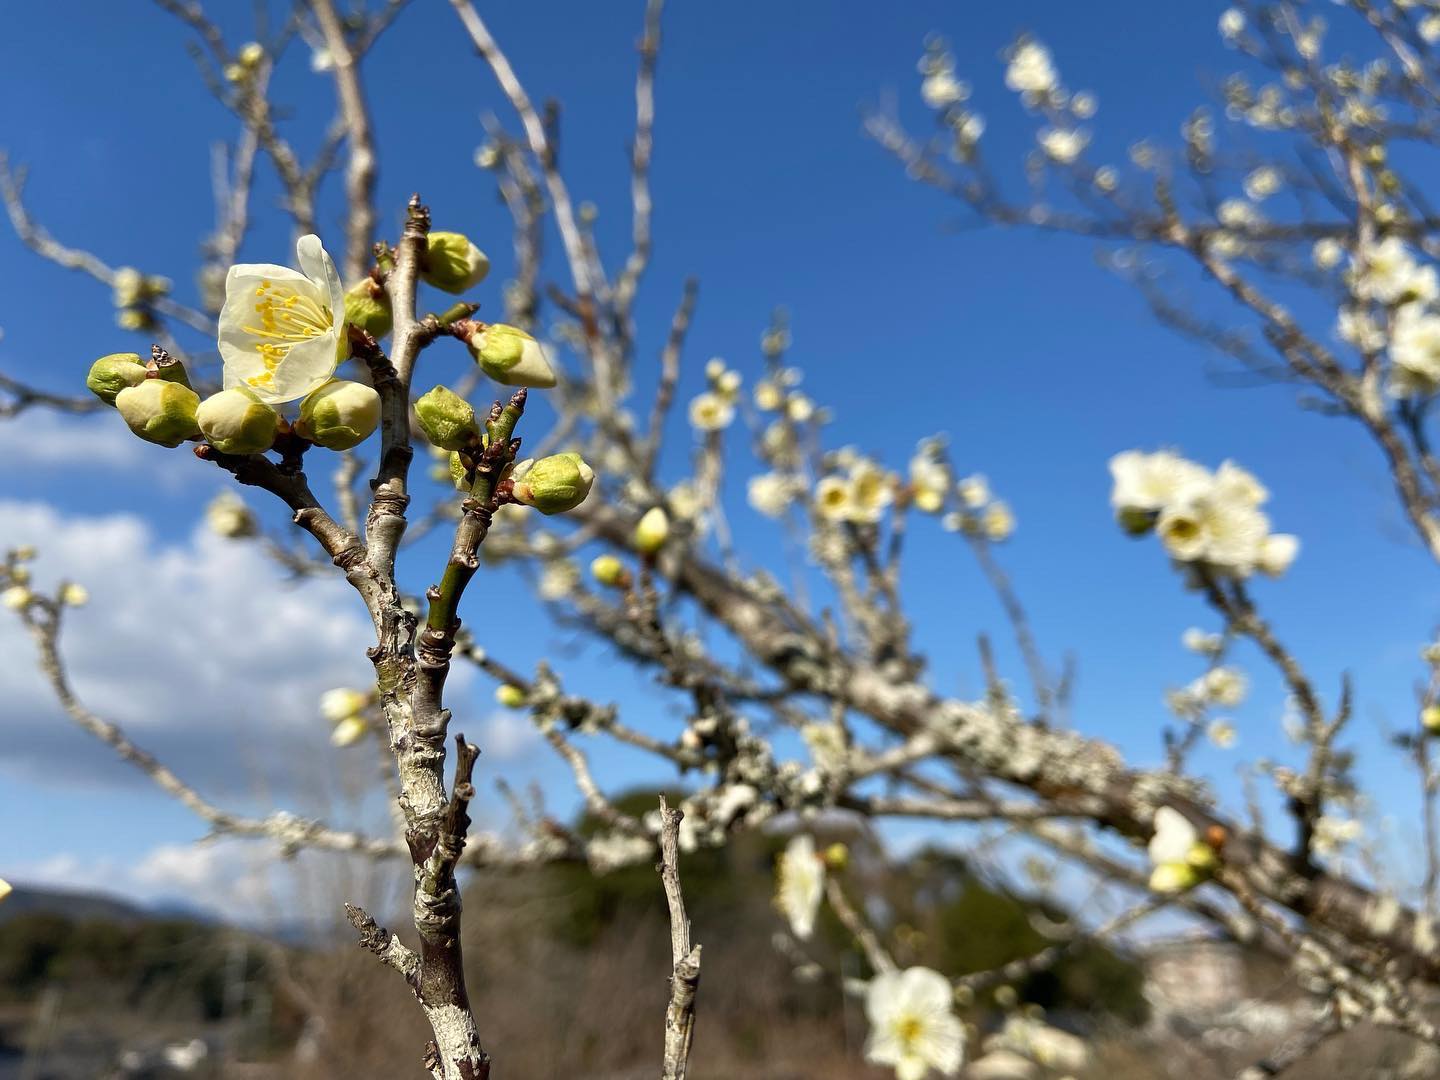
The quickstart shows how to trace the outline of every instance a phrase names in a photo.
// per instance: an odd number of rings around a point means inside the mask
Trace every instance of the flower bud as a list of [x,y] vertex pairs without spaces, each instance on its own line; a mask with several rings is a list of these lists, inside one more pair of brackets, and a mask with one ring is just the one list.
[[0,879],[0,902],[2,902],[10,895],[13,890],[11,885],[3,879]]
[[463,492],[469,493],[474,482],[475,476],[474,472],[467,469],[458,452],[450,452],[449,457],[449,462],[448,466],[450,478],[456,489]]
[[562,513],[573,509],[582,503],[588,495],[594,479],[593,470],[574,452],[564,452],[537,460],[527,460],[517,464],[511,473],[516,501],[533,507],[547,515]]
[[13,585],[0,592],[0,605],[11,610],[22,610],[30,604],[33,598],[31,591],[25,585]]
[[61,590],[58,597],[61,604],[73,607],[83,606],[90,599],[88,591],[84,586],[77,583],[68,583]]
[[380,397],[374,389],[361,383],[343,380],[332,380],[306,396],[301,405],[299,417],[294,426],[297,433],[320,446],[337,451],[348,450],[360,444],[374,432],[380,420]]
[[38,549],[33,545],[22,545],[21,547],[14,549],[12,553],[14,560],[22,562],[32,560],[36,558],[38,554]]
[[335,724],[330,737],[331,745],[341,748],[350,746],[361,740],[369,732],[369,723],[361,716],[355,714],[345,717]]
[[116,394],[125,389],[137,385],[146,378],[146,369],[139,356],[133,353],[118,353],[104,356],[93,363],[86,379],[86,387],[108,405],[114,406]]
[[629,573],[622,562],[615,556],[606,554],[599,556],[592,561],[590,568],[592,577],[600,584],[609,587],[622,588],[628,588],[631,583],[631,578]]
[[370,699],[368,694],[356,689],[345,687],[328,690],[321,696],[319,706],[322,717],[333,723],[337,723],[364,710]]
[[122,389],[115,398],[115,406],[133,433],[145,440],[169,447],[178,446],[181,442],[199,435],[200,431],[196,418],[199,396],[187,386],[160,378],[148,378],[135,386]]
[[495,695],[496,701],[501,705],[508,708],[520,708],[526,703],[526,694],[520,687],[510,684],[504,684],[497,688]]
[[1433,735],[1440,735],[1440,704],[1429,704],[1421,712],[1421,723],[1426,732]]
[[246,504],[239,498],[228,492],[223,492],[206,507],[205,516],[206,524],[213,532],[222,537],[234,539],[255,535],[259,530],[253,515]]
[[662,507],[656,506],[647,511],[640,519],[636,526],[633,536],[633,542],[636,549],[643,554],[650,555],[658,551],[668,539],[669,531],[669,517]]
[[1176,894],[1184,892],[1198,884],[1202,877],[1195,869],[1184,863],[1166,863],[1154,868],[1149,880],[1149,887],[1155,892],[1165,894]]
[[220,391],[199,404],[196,416],[201,432],[215,448],[226,454],[258,454],[270,449],[275,440],[279,414],[244,386]]
[[837,842],[828,846],[824,851],[822,857],[827,868],[834,871],[842,871],[848,866],[849,856],[848,846],[843,843]]
[[456,232],[435,231],[428,234],[423,278],[428,284],[453,294],[460,294],[476,286],[487,276],[490,267],[489,258],[464,235]]
[[522,330],[505,324],[491,324],[469,337],[469,347],[473,358],[486,374],[501,384],[542,388],[553,387],[556,383],[556,376],[539,342]]
[[431,443],[444,449],[454,451],[478,438],[479,432],[473,407],[465,400],[443,385],[438,385],[416,400],[415,409],[422,430]]
[[369,334],[378,340],[390,334],[393,324],[393,316],[388,293],[373,279],[367,276],[344,294],[346,321]]

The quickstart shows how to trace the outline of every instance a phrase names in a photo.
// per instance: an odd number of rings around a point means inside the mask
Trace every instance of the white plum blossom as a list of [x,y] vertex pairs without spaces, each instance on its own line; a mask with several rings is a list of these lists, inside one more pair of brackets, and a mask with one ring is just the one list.
[[1400,397],[1415,393],[1430,393],[1440,386],[1440,316],[1424,310],[1418,305],[1407,305],[1399,310],[1394,319],[1389,354],[1393,365],[1391,391]]
[[1156,512],[1171,503],[1184,500],[1191,492],[1208,486],[1208,473],[1200,466],[1170,451],[1150,452],[1126,451],[1114,456],[1108,464],[1114,480],[1110,503],[1118,515],[1133,511]]
[[1058,80],[1048,49],[1038,41],[1028,40],[1017,45],[1013,51],[1005,75],[1006,86],[1014,92],[1040,95],[1047,93],[1056,87]]
[[1377,352],[1384,348],[1387,340],[1385,331],[1371,314],[1363,308],[1346,306],[1340,309],[1337,315],[1336,333],[1339,338],[1363,352],[1370,353]]
[[689,418],[692,426],[698,430],[711,432],[721,430],[729,426],[734,417],[734,405],[718,392],[708,391],[696,396],[691,402],[689,408]]
[[1202,872],[1213,867],[1214,856],[1209,846],[1200,839],[1197,829],[1183,814],[1169,806],[1160,806],[1154,816],[1154,831],[1146,849],[1153,868],[1148,884],[1153,891],[1165,894],[1183,892],[1198,883]]
[[224,366],[223,386],[227,389],[244,386],[269,405],[302,398],[329,381],[348,348],[345,330],[344,291],[334,264],[318,237],[309,233],[298,240],[296,250],[300,271],[272,264],[236,264],[227,271],[224,302],[219,318],[218,346]]
[[792,480],[783,474],[775,472],[765,472],[752,477],[747,483],[747,496],[752,507],[760,513],[768,517],[777,518],[781,517],[792,503],[795,495],[795,486]]
[[1229,749],[1234,746],[1237,736],[1235,727],[1229,720],[1217,719],[1210,724],[1207,729],[1207,737],[1218,749]]
[[776,869],[777,883],[775,904],[787,921],[796,937],[803,941],[812,937],[816,918],[824,893],[825,871],[824,863],[815,848],[813,838],[805,834],[794,836],[778,857]]
[[1088,132],[1078,128],[1045,128],[1037,136],[1037,140],[1047,156],[1058,163],[1068,164],[1076,160],[1088,144],[1090,139]]
[[1207,656],[1216,656],[1222,651],[1224,644],[1224,639],[1221,634],[1208,632],[1193,627],[1186,630],[1182,636],[1182,643],[1185,648],[1193,652]]
[[913,967],[903,971],[888,971],[877,974],[867,988],[865,1007],[870,1030],[865,1047],[865,1059],[873,1064],[893,1067],[897,1080],[922,1080],[931,1069],[945,1076],[955,1076],[963,1062],[965,1040],[963,1026],[952,1010],[953,996],[949,981],[940,973],[924,967]]
[[1405,302],[1432,302],[1440,293],[1440,284],[1433,266],[1418,264],[1409,249],[1399,237],[1391,236],[1362,250],[1352,261],[1351,288],[1356,297],[1389,305]]
[[1218,573],[1243,578],[1258,570],[1273,576],[1285,572],[1298,550],[1298,539],[1284,534],[1271,534],[1269,518],[1259,509],[1269,494],[1253,475],[1228,460],[1214,473],[1167,450],[1151,454],[1129,450],[1112,459],[1110,466],[1114,482],[1111,501],[1121,526],[1136,536],[1154,529],[1166,550],[1177,562],[1203,564]]
[[1324,270],[1332,269],[1339,264],[1344,255],[1344,247],[1337,239],[1326,237],[1316,241],[1312,249],[1312,260],[1317,268]]
[[1254,170],[1245,177],[1242,185],[1248,198],[1258,202],[1279,191],[1282,184],[1282,177],[1279,171],[1272,166],[1263,166]]

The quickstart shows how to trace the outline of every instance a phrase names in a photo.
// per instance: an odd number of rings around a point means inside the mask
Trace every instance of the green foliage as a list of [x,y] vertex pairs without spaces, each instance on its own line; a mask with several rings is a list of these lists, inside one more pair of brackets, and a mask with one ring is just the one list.
[[[223,1010],[229,931],[185,920],[165,919],[129,923],[95,919],[75,920],[63,915],[37,912],[20,915],[0,926],[0,1000],[29,1000],[50,984],[114,988],[131,1000],[163,1001],[169,1007],[205,1019],[217,1019]],[[252,979],[261,972],[257,953],[251,950],[246,974]]]

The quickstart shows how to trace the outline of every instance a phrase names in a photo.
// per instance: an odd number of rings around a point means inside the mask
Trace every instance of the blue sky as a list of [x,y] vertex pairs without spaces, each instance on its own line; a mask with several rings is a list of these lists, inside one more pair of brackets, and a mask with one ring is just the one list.
[[[1374,451],[1349,425],[1298,411],[1287,388],[1221,389],[1205,373],[1210,356],[1153,324],[1137,294],[1096,265],[1091,242],[1024,232],[953,228],[960,215],[937,193],[914,184],[860,130],[861,107],[895,93],[911,126],[925,125],[915,65],[928,32],[946,35],[987,119],[986,152],[1017,183],[1034,127],[1002,83],[1001,50],[1023,29],[1050,43],[1068,85],[1098,94],[1097,156],[1121,164],[1127,144],[1148,134],[1173,143],[1181,121],[1235,63],[1214,32],[1218,5],[944,4],[870,3],[673,4],[665,19],[654,170],[657,247],[637,311],[643,355],[653,363],[685,276],[699,276],[702,296],[688,345],[686,390],[699,390],[704,358],[720,355],[751,377],[758,369],[758,338],[774,305],[787,307],[807,391],[835,409],[834,443],[859,442],[901,469],[919,436],[947,431],[960,468],[984,472],[1019,514],[1020,530],[1003,552],[1052,660],[1073,649],[1078,665],[1077,726],[1122,745],[1140,764],[1158,757],[1163,691],[1200,671],[1178,642],[1187,625],[1214,626],[1198,600],[1184,592],[1155,544],[1127,542],[1109,519],[1106,459],[1123,448],[1174,445],[1209,465],[1233,456],[1270,486],[1275,527],[1302,536],[1303,553],[1287,579],[1255,587],[1263,608],[1332,701],[1342,670],[1356,675],[1359,706],[1350,741],[1364,750],[1362,773],[1410,837],[1414,782],[1378,740],[1377,725],[1410,722],[1418,649],[1438,619],[1432,565],[1407,534]],[[59,239],[172,278],[187,299],[197,242],[211,226],[208,143],[234,130],[192,70],[181,26],[150,7],[71,1],[17,7],[0,42],[0,98],[9,102],[0,143],[31,170],[30,209]],[[494,312],[510,258],[507,218],[473,159],[483,112],[514,120],[444,4],[416,3],[368,61],[382,166],[378,205],[391,230],[410,191],[421,189],[440,226],[469,232],[497,263],[479,298]],[[191,817],[132,779],[47,712],[24,650],[7,654],[26,714],[0,748],[0,818],[37,815],[43,826],[10,831],[3,859],[32,872],[57,853],[123,868],[200,833]],[[639,3],[487,5],[486,17],[534,96],[564,103],[562,154],[573,194],[600,206],[600,242],[612,261],[622,256],[629,230],[627,161]],[[143,542],[178,563],[220,556],[194,529],[220,478],[176,452],[141,446],[85,461],[76,444],[117,447],[101,419],[72,428],[33,417],[0,444],[23,456],[0,473],[0,543],[47,541],[21,532],[139,513],[149,525]],[[105,289],[33,257],[0,228],[0,369],[57,390],[75,390],[94,356],[146,343],[116,328]],[[1003,619],[955,537],[915,528],[906,590],[940,690],[978,695],[975,633],[1004,637]],[[646,685],[522,613],[505,658],[520,667],[555,649],[570,689],[620,702],[634,722],[659,729],[671,712]],[[1236,761],[1290,753],[1278,727],[1283,692],[1254,655],[1239,657],[1256,680],[1236,752],[1202,749],[1197,760],[1233,795]],[[331,82],[310,72],[301,50],[279,72],[276,97],[293,107],[283,129],[308,155],[333,111]],[[263,165],[246,259],[289,261],[288,223],[272,207],[277,188]],[[559,769],[521,740],[506,775],[541,779],[558,810],[574,804]],[[333,647],[317,644],[310,672],[364,679],[367,665],[338,628]],[[194,740],[186,761],[223,783],[209,747],[245,747],[243,707],[232,724]],[[96,602],[76,618],[114,626],[120,594],[52,556],[43,569],[89,583]],[[94,802],[36,767],[40,746],[79,760]],[[462,687],[475,730],[511,731],[479,678]],[[743,549],[774,543],[772,527],[745,514],[740,484],[730,489]],[[303,677],[288,696],[293,725],[316,724]],[[214,5],[238,44],[250,4]],[[421,546],[410,584],[424,587],[440,548]],[[72,649],[76,676],[112,665],[112,659]],[[322,234],[339,235],[334,187],[321,202]],[[140,660],[106,677],[111,691],[145,678]],[[461,370],[458,349],[434,360],[435,381]],[[235,572],[264,577],[264,564],[229,554]],[[311,731],[295,733],[328,770],[327,752]],[[1206,311],[1225,312],[1224,303],[1200,286],[1194,295]],[[217,603],[243,592],[206,577]],[[634,762],[598,752],[597,765],[626,771]],[[189,612],[191,618],[224,627],[225,612]],[[688,434],[676,418],[672,471]],[[60,519],[15,507],[52,503]],[[514,582],[498,581],[495,596],[519,598]],[[118,869],[118,888],[145,891]],[[151,716],[158,738],[175,728]]]

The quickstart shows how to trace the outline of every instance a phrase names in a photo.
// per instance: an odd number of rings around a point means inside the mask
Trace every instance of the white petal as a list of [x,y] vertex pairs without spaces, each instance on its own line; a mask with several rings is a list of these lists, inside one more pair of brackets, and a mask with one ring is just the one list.
[[296,250],[301,272],[320,289],[327,305],[336,319],[343,322],[344,292],[335,264],[317,235],[307,234],[297,241]]
[[1198,841],[1198,832],[1185,816],[1169,806],[1162,806],[1156,812],[1154,818],[1154,832],[1147,849],[1152,865],[1158,866],[1175,863],[1184,863],[1191,848]]
[[912,967],[902,973],[897,993],[905,1003],[906,1011],[917,1013],[947,1013],[952,999],[952,989],[948,980],[938,972],[924,967]]

